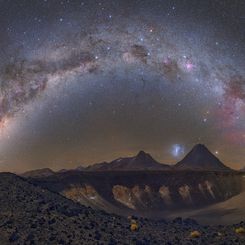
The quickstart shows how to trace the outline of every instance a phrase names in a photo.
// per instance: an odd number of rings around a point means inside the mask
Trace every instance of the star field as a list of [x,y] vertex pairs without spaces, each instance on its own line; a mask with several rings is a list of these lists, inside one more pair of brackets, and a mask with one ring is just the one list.
[[148,151],[161,162],[173,163],[180,159],[197,143],[203,143],[226,164],[237,169],[244,165],[245,153],[245,71],[244,66],[245,44],[245,4],[241,1],[95,1],[6,1],[0,1],[0,48],[0,170],[17,171],[34,168],[49,167],[56,169],[70,168],[134,154],[140,150]]

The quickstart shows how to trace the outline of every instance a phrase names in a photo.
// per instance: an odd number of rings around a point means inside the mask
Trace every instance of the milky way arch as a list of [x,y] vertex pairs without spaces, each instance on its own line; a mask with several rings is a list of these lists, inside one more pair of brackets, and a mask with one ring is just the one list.
[[[62,147],[74,149],[65,156],[50,158],[50,151],[44,160],[56,166],[61,157],[72,162],[83,161],[76,148],[81,147],[88,151],[86,144],[81,138],[95,137],[102,145],[104,135],[99,136],[93,133],[105,130],[112,139],[104,144],[109,148],[116,138],[122,139],[115,149],[115,155],[130,153],[140,147],[153,151],[160,159],[171,161],[167,154],[171,152],[171,144],[180,144],[190,146],[199,141],[203,141],[217,148],[227,148],[230,143],[240,149],[245,146],[245,96],[244,49],[241,38],[223,30],[226,25],[215,15],[207,19],[198,19],[196,13],[192,13],[191,18],[185,18],[185,7],[178,3],[169,5],[157,0],[150,9],[147,2],[134,8],[130,4],[120,2],[118,6],[96,1],[92,3],[77,1],[76,5],[64,3],[66,7],[60,9],[60,3],[49,3],[51,7],[59,9],[59,14],[50,15],[42,13],[46,3],[38,11],[36,3],[20,11],[29,15],[18,23],[17,17],[9,22],[9,16],[3,15],[7,32],[1,43],[4,49],[1,61],[0,86],[0,114],[1,130],[7,134],[5,151],[13,153],[10,149],[16,148],[16,155],[25,155],[24,159],[29,163],[45,149],[41,142],[52,142],[54,155],[59,153],[59,143]],[[61,135],[58,130],[53,143],[48,137],[46,132],[54,131],[53,127],[44,126],[49,114],[53,114],[53,119],[58,118],[74,124],[80,137],[76,139],[65,122]],[[28,142],[35,145],[33,155],[15,144],[19,141],[25,131],[24,146]],[[109,151],[102,156],[100,152],[106,149],[95,144],[89,139],[89,143],[101,160],[112,156]],[[91,152],[83,158],[88,161],[97,160],[97,157],[89,157],[95,153]],[[43,105],[46,109],[37,110],[36,104]],[[138,118],[132,118],[135,111],[139,114]],[[159,5],[164,14],[159,15]],[[11,127],[19,128],[11,133]],[[126,147],[126,142],[131,142],[129,148]],[[21,121],[25,126],[17,127]],[[215,20],[218,24],[207,23]],[[34,131],[26,129],[33,126]],[[230,157],[229,162],[237,157]],[[84,119],[86,113],[91,115]],[[39,121],[32,119],[32,117],[37,117]],[[79,109],[73,109],[80,104]],[[215,139],[219,134],[220,140]],[[151,124],[148,117],[152,117]],[[109,99],[105,94],[111,95]],[[193,19],[199,20],[193,23]],[[241,157],[241,149],[238,154]],[[34,138],[35,133],[39,136]],[[79,12],[75,7],[79,7]]]

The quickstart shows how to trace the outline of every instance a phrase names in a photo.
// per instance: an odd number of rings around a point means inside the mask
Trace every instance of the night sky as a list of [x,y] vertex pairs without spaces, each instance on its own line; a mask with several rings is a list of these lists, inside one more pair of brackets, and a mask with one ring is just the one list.
[[245,165],[245,2],[241,0],[220,1],[212,0],[181,0],[177,1],[159,0],[125,0],[83,1],[61,0],[0,0],[0,171],[15,171],[19,172],[31,169],[47,167],[55,169],[69,168],[104,161],[109,161],[119,157],[135,155],[139,150],[145,150],[160,162],[167,163],[176,163],[197,143],[203,143],[227,165],[237,169]]

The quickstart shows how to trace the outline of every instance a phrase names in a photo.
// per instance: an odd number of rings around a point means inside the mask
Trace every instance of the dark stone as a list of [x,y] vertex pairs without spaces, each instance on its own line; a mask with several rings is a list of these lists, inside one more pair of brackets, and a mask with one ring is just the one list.
[[96,240],[100,240],[102,236],[99,231],[95,231],[95,238]]
[[182,224],[182,218],[180,217],[176,217],[172,222],[176,224]]
[[15,232],[17,231],[13,232],[9,238],[10,243],[11,242],[14,242],[18,240],[19,238],[19,236],[17,232]]
[[37,224],[33,223],[35,224],[31,224],[31,228],[33,229],[37,228]]

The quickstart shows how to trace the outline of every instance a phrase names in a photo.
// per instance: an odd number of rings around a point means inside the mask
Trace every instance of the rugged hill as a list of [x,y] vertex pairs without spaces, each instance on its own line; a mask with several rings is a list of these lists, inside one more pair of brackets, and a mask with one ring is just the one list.
[[31,179],[32,182],[43,187],[59,193],[67,197],[84,205],[114,213],[126,215],[135,214],[150,217],[156,213],[160,213],[159,216],[163,217],[165,212],[192,208],[197,208],[226,200],[238,194],[242,191],[243,186],[242,182],[243,178],[241,173],[230,171],[225,172],[197,171],[174,171],[82,171],[68,171],[64,173],[58,173],[48,177]]
[[33,177],[31,178],[38,177],[46,177],[54,174],[55,172],[48,168],[41,168],[43,169],[39,169],[28,171],[22,174],[23,177]]
[[134,171],[157,170],[183,170],[206,171],[228,171],[233,170],[226,166],[202,144],[196,144],[193,148],[181,161],[176,164],[172,166],[165,164],[160,163],[153,159],[151,155],[141,150],[136,156],[132,157],[119,158],[113,161],[109,162],[105,162],[99,163],[85,167],[79,167],[75,170],[82,171]]
[[[26,180],[13,174],[5,173],[0,173],[0,180],[0,244],[6,245],[10,244],[27,245],[33,244],[44,245],[61,245],[102,244],[169,244],[188,244],[192,243],[205,244],[231,244],[235,243],[244,244],[245,238],[235,234],[234,229],[239,225],[223,226],[201,226],[192,220],[183,220],[179,218],[171,222],[161,221],[154,221],[134,218],[139,230],[132,232],[129,228],[132,221],[122,217],[93,210],[75,203],[57,194],[41,188],[30,183]],[[190,238],[190,232],[197,229],[201,234],[199,238]]]
[[182,170],[195,170],[214,171],[227,171],[232,170],[226,166],[215,156],[203,145],[202,144],[198,144],[193,147],[193,148],[184,158],[184,159],[177,163],[174,167],[175,169]]
[[[57,172],[60,173],[60,172],[73,171],[139,171],[154,170],[158,171],[167,170],[175,170],[214,171],[228,171],[233,170],[226,166],[202,144],[196,144],[193,148],[181,161],[174,165],[169,165],[161,163],[157,161],[148,153],[141,151],[135,156],[131,157],[122,157],[117,159],[110,162],[103,162],[94,164],[87,167],[79,166],[73,170],[69,169],[63,169]],[[55,172],[49,169],[41,169],[27,172],[22,175],[25,177],[45,176],[51,175]]]
[[86,171],[87,170],[94,171],[117,171],[146,170],[165,170],[170,169],[170,166],[163,164],[160,163],[153,159],[150,154],[143,152],[145,151],[140,151],[136,156],[132,157],[120,158],[113,161],[109,163],[104,162],[104,163],[97,164],[87,167]]

